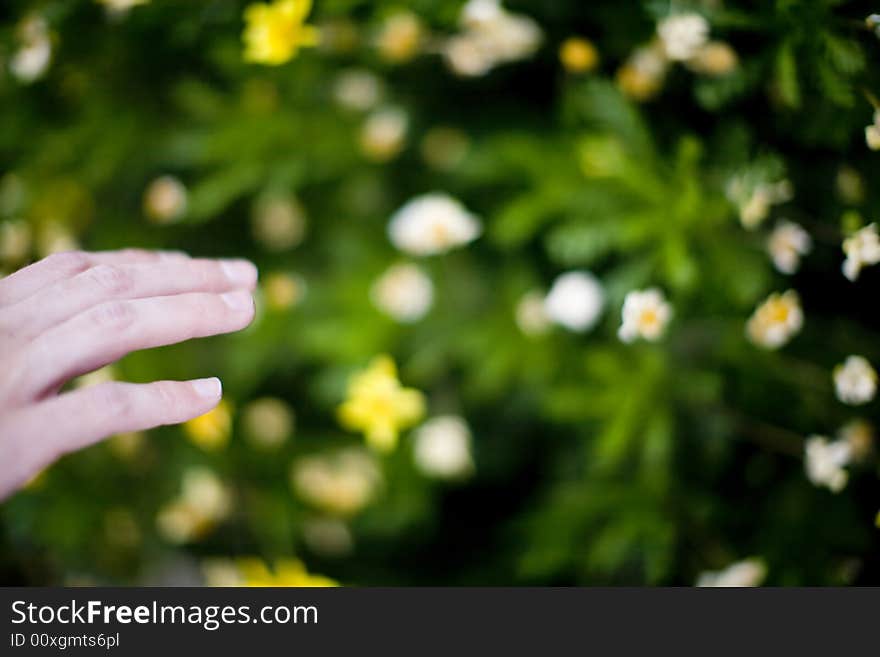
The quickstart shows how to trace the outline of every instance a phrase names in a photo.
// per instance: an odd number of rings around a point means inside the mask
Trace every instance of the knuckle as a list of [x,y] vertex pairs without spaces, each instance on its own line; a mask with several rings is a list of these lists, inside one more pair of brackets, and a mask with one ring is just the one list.
[[86,271],[90,282],[104,292],[116,295],[124,293],[130,290],[133,285],[133,280],[129,270],[114,265],[100,264]]
[[193,295],[191,299],[191,306],[194,317],[200,320],[206,318],[212,318],[218,316],[224,308],[214,295],[199,293]]
[[134,322],[135,316],[135,311],[133,307],[130,303],[123,301],[112,301],[100,305],[94,308],[90,313],[92,322],[98,327],[116,330],[122,330],[128,327]]
[[117,383],[110,383],[97,386],[93,389],[92,403],[94,408],[97,413],[114,418],[124,418],[130,415],[133,408],[132,398],[123,386]]
[[202,262],[194,261],[189,261],[183,265],[185,269],[186,275],[192,282],[196,286],[201,289],[209,285],[213,281],[219,278],[219,271],[209,266]]
[[153,260],[158,259],[158,256],[154,253],[145,249],[137,248],[126,248],[119,251],[121,256],[133,259]]
[[179,387],[170,382],[161,381],[163,382],[156,382],[152,384],[155,397],[158,404],[165,413],[172,416],[176,415],[181,403],[179,392]]
[[213,285],[217,290],[226,286],[227,278],[220,264],[213,262],[208,263],[204,263],[199,267],[200,273],[200,283],[206,287]]
[[57,270],[73,274],[82,272],[89,268],[90,262],[88,255],[84,252],[80,251],[68,251],[49,255],[46,259],[47,264]]

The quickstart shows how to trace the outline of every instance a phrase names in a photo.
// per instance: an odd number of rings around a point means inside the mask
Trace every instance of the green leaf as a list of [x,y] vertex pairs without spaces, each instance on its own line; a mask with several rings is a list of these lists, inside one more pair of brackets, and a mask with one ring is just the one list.
[[779,96],[783,103],[791,108],[799,108],[801,104],[801,91],[798,76],[797,65],[794,50],[791,42],[785,42],[777,52],[775,66],[775,81]]

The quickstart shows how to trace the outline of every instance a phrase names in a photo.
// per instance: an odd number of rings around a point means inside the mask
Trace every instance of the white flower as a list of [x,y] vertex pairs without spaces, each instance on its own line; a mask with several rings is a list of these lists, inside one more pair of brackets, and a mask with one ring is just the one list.
[[302,457],[291,468],[291,485],[300,497],[314,506],[328,513],[341,516],[348,516],[357,513],[373,500],[381,483],[381,473],[372,455],[365,450],[358,448],[347,448],[339,451]]
[[634,51],[628,61],[635,70],[649,78],[656,79],[662,78],[667,72],[669,64],[664,51],[653,43],[639,48]]
[[547,316],[555,323],[575,332],[585,332],[594,327],[600,317],[605,305],[605,293],[600,283],[592,273],[580,271],[575,271],[562,274],[556,278],[544,302],[544,309]]
[[451,479],[463,477],[472,473],[474,466],[471,450],[471,436],[469,428],[463,419],[457,416],[436,416],[424,424],[415,432],[414,453],[414,460],[417,467],[426,475],[443,479]]
[[419,256],[440,254],[475,240],[481,233],[481,222],[459,202],[448,195],[441,193],[431,193],[410,200],[391,217],[388,227],[389,238],[394,245],[403,252]]
[[487,74],[493,67],[495,62],[490,53],[483,45],[479,38],[469,34],[462,34],[451,38],[445,43],[444,54],[448,66],[456,74],[465,77],[477,77]]
[[756,227],[765,220],[770,211],[771,205],[769,198],[762,188],[758,188],[740,208],[740,218],[743,226],[750,229]]
[[430,278],[418,266],[411,264],[399,264],[391,267],[375,282],[371,290],[371,298],[376,307],[391,317],[403,323],[411,323],[420,320],[429,310],[433,301],[433,285]]
[[333,84],[333,96],[337,103],[344,108],[356,111],[365,111],[373,108],[382,98],[382,86],[378,77],[370,71],[361,69],[352,69],[340,73]]
[[874,112],[874,119],[872,124],[868,125],[865,129],[865,133],[866,143],[871,150],[875,151],[880,150],[880,109]]
[[306,221],[305,212],[301,204],[295,198],[276,197],[263,199],[255,204],[251,219],[253,237],[269,250],[278,252],[290,249],[300,244],[304,238],[306,231]]
[[545,295],[539,291],[530,291],[522,296],[516,307],[515,314],[517,326],[525,335],[534,336],[545,334],[548,330],[550,326],[550,319],[547,314],[545,307]]
[[188,200],[187,190],[181,181],[171,175],[163,175],[152,181],[145,191],[143,202],[144,210],[148,217],[157,223],[164,224],[173,222],[181,218],[186,211]]
[[459,75],[472,77],[484,75],[497,65],[530,57],[538,49],[543,37],[542,31],[536,22],[529,17],[508,12],[496,0],[470,0],[462,9],[460,20],[463,31],[447,40],[443,45],[442,50],[450,68]]
[[181,499],[204,518],[214,520],[221,519],[227,515],[231,506],[231,500],[228,490],[212,470],[206,467],[198,466],[189,469],[183,474]]
[[880,235],[878,235],[877,225],[873,223],[866,226],[843,241],[843,249],[846,255],[846,259],[843,264],[843,274],[851,281],[855,281],[858,277],[861,270],[864,266],[877,264],[880,260]]
[[239,587],[243,586],[244,580],[241,573],[232,560],[221,558],[212,558],[204,561],[201,565],[201,570],[206,587]]
[[104,5],[111,14],[121,15],[126,13],[136,6],[148,4],[150,0],[97,0],[99,3]]
[[877,388],[877,372],[865,358],[853,355],[848,357],[843,364],[836,366],[833,372],[834,385],[838,399],[844,403],[851,405],[860,405],[870,402],[875,396]]
[[51,42],[47,37],[33,42],[19,49],[11,58],[9,64],[10,70],[14,76],[23,82],[31,82],[41,77],[48,68],[51,58]]
[[47,23],[42,17],[33,16],[24,20],[19,26],[17,31],[21,46],[10,58],[9,67],[12,74],[20,81],[26,83],[32,82],[43,76],[50,65],[52,53],[52,45]]
[[729,199],[737,205],[739,212],[741,224],[747,229],[752,230],[761,224],[769,215],[772,206],[782,204],[792,199],[794,195],[794,190],[791,182],[785,179],[772,183],[764,181],[756,182],[747,174],[732,177],[727,186],[726,193]]
[[709,23],[702,15],[690,13],[674,15],[665,19],[658,24],[657,31],[667,56],[671,61],[685,61],[695,56],[708,40],[709,32]]
[[654,288],[641,291],[631,291],[626,295],[622,310],[622,324],[618,332],[619,339],[628,343],[640,338],[651,341],[657,341],[663,336],[666,327],[672,316],[672,309],[661,290]]
[[246,435],[252,444],[261,449],[276,449],[286,442],[293,432],[295,424],[295,416],[291,408],[281,399],[270,397],[263,397],[247,404],[244,408],[242,414],[242,425]]
[[880,128],[875,124],[871,124],[865,128],[865,132],[866,144],[868,145],[869,149],[875,151],[880,150]]
[[385,20],[376,39],[376,45],[382,58],[393,63],[402,63],[410,60],[419,52],[426,35],[426,31],[417,15],[408,11],[399,11],[388,16]]
[[354,542],[350,529],[343,521],[335,518],[318,517],[307,519],[303,525],[303,538],[310,550],[322,556],[331,558],[345,556],[351,552]]
[[231,499],[228,489],[208,467],[193,467],[184,472],[181,495],[162,507],[157,516],[157,525],[160,532],[167,540],[176,543],[186,543],[198,538],[229,514],[231,506]]
[[408,116],[403,109],[395,107],[385,107],[374,112],[368,116],[362,127],[360,135],[360,147],[365,156],[371,160],[378,162],[386,162],[397,156],[404,147],[409,124]]
[[846,485],[848,478],[848,473],[842,468],[849,463],[851,456],[851,447],[847,441],[841,440],[829,442],[827,438],[820,436],[812,436],[807,440],[805,448],[805,466],[808,479],[816,486],[824,486],[835,493],[841,491]]
[[497,20],[504,11],[502,6],[500,0],[468,0],[462,8],[460,16],[460,23],[465,27],[478,27],[490,23],[495,20]]
[[784,345],[797,333],[801,330],[803,323],[803,313],[797,293],[793,289],[781,294],[775,292],[757,308],[747,323],[746,328],[747,335],[754,344],[769,349],[776,349]]
[[617,85],[624,94],[638,101],[644,101],[654,96],[661,89],[670,64],[661,44],[655,41],[645,46],[637,48],[620,68],[616,75]]
[[719,571],[708,571],[700,574],[696,585],[700,587],[752,587],[759,586],[766,576],[766,565],[761,559],[748,559],[734,563]]
[[174,543],[186,543],[195,540],[204,530],[201,518],[187,505],[179,501],[174,501],[163,506],[158,512],[156,518],[156,523],[159,533],[168,541]]
[[482,41],[497,63],[511,62],[529,57],[537,50],[541,43],[543,36],[541,29],[535,21],[527,16],[509,13],[505,11],[500,14],[498,18],[487,23],[476,32],[481,35]]
[[807,255],[812,247],[812,241],[809,234],[800,226],[789,221],[780,221],[772,232],[768,241],[768,249],[775,266],[780,272],[787,274],[794,274],[799,267],[801,257]]

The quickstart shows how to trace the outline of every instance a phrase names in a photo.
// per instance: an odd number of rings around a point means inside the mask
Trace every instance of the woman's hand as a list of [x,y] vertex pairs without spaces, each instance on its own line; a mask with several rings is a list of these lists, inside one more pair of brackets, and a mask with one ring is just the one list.
[[186,421],[212,409],[221,400],[221,382],[215,378],[183,382],[163,381],[140,385],[112,382],[61,394],[57,391],[69,380],[113,362],[132,351],[180,342],[187,339],[237,331],[249,325],[254,315],[253,292],[258,270],[248,261],[193,259],[183,254],[126,250],[100,253],[71,252],[53,255],[0,280],[0,499],[7,496],[56,459],[113,434]]

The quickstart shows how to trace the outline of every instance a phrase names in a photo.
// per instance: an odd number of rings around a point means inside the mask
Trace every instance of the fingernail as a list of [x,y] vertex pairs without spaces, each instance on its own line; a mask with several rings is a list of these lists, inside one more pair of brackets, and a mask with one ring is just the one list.
[[224,301],[229,308],[235,311],[241,311],[249,309],[253,303],[250,293],[242,291],[232,292],[221,295],[222,300]]
[[210,378],[200,379],[191,382],[192,387],[199,396],[210,399],[215,399],[221,396],[222,392],[222,385],[220,380],[215,377]]
[[255,282],[257,274],[255,266],[250,262],[243,260],[221,260],[221,266],[227,278],[236,285],[249,286]]

